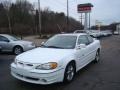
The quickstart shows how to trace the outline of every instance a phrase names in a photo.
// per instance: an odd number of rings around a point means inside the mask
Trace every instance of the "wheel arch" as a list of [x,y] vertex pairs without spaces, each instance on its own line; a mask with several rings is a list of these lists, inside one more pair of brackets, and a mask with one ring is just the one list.
[[99,48],[97,50],[99,54],[101,51],[101,49]]
[[13,48],[13,52],[16,47],[21,47],[23,51],[24,51],[24,50],[23,46],[19,45],[15,45]]
[[[63,82],[68,83],[70,83],[73,79],[69,81],[66,79],[66,73],[67,67],[71,64],[75,65],[74,66],[75,72],[74,70],[74,75],[75,77],[76,72],[76,61],[74,60],[72,60],[68,62],[65,68],[63,80]],[[73,77],[73,78],[74,78],[74,77]]]
[[76,60],[70,60],[67,64],[65,68],[71,63],[75,65],[75,71],[77,66],[76,65]]

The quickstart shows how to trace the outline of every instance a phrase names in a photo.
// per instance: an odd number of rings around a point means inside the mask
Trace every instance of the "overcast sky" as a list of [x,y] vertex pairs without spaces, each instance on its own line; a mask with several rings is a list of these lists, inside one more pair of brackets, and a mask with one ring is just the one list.
[[[120,22],[120,0],[69,0],[69,8],[70,8],[69,10],[70,16],[74,17],[75,19],[79,20],[79,14],[77,12],[77,5],[83,3],[92,3],[94,5],[91,15],[91,23],[94,24],[95,24],[95,21],[98,20],[101,22],[103,23],[101,24],[109,24],[113,22]],[[41,6],[43,10],[45,7],[49,7],[50,9],[58,12],[62,12],[66,13],[66,4],[67,0],[41,0]],[[31,2],[37,7],[37,1],[39,0],[28,0]]]
[[[71,16],[77,19],[78,21],[79,19],[79,14],[77,12],[77,4],[86,3],[91,3],[95,6],[94,7],[91,14],[91,19],[92,19],[91,21],[93,25],[97,19],[98,20],[104,24],[109,24],[113,22],[119,22],[120,20],[120,0],[69,0],[69,9],[70,7],[69,11],[70,15]],[[68,0],[41,0],[41,4],[42,8],[47,7],[48,7],[52,10],[60,12],[65,12],[66,14],[66,1]],[[34,2],[35,5],[35,0],[31,0],[29,1]],[[36,1],[37,3],[37,0]]]

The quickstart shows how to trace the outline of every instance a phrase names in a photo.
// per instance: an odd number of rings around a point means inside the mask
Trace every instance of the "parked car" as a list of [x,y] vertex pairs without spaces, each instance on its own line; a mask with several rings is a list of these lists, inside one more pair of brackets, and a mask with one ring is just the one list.
[[118,31],[114,31],[114,35],[119,35],[119,32]]
[[111,37],[112,33],[111,31],[107,31],[109,37],[110,35]]
[[111,36],[112,34],[112,32],[107,30],[103,31],[100,31],[102,36],[106,37],[107,36]]
[[102,37],[102,35],[100,31],[101,30],[91,30],[91,36],[95,37],[93,38],[98,38]]
[[86,33],[95,38],[97,38],[101,36],[101,33],[97,31],[93,30],[75,30],[74,33]]
[[85,32],[89,30],[76,30],[72,33],[87,33]]
[[100,41],[96,39],[94,39],[90,36],[88,34],[84,33],[76,34],[76,33],[74,34],[59,34],[54,36],[44,43],[44,44],[42,43],[41,47],[25,52],[21,54],[16,57],[14,62],[11,65],[11,72],[12,76],[20,80],[27,82],[38,84],[50,84],[58,82],[70,82],[74,79],[76,72],[77,72],[88,64],[93,61],[97,63],[100,59],[100,52],[101,48]]
[[0,34],[0,45],[2,49],[2,51],[12,52],[17,55],[25,51],[35,48],[35,44],[32,42],[28,41],[24,41],[17,38],[13,36],[5,34]]

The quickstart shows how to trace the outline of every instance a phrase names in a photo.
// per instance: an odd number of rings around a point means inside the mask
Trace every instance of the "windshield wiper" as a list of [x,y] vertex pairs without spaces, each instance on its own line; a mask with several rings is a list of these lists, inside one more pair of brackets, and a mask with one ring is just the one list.
[[50,48],[55,48],[64,49],[66,49],[62,47],[52,46],[41,45],[41,47]]
[[65,49],[63,47],[51,46],[43,46],[45,47],[50,48],[54,48]]
[[39,46],[42,47],[46,47],[48,46],[42,45]]

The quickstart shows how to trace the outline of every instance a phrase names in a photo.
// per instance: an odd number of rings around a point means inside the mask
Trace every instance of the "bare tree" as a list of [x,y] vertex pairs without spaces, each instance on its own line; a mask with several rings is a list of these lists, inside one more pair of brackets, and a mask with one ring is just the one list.
[[5,8],[8,21],[9,28],[10,34],[12,34],[12,30],[10,17],[9,11],[11,6],[11,4],[10,0],[4,0],[3,3],[4,8]]

